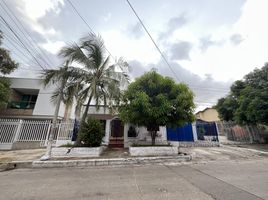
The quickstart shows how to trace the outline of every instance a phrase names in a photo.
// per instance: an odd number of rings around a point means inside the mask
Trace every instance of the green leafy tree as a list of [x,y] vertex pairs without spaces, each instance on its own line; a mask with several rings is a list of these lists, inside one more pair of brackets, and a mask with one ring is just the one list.
[[[10,56],[10,52],[4,48],[0,47],[0,69],[0,73],[4,75],[9,74],[14,71],[18,67],[18,63],[13,60]],[[0,32],[0,45],[1,47],[2,43],[3,35],[1,31]]]
[[151,134],[152,141],[152,145],[155,145],[156,134],[160,126],[168,125],[169,126],[181,126],[187,122],[191,122],[195,119],[193,113],[194,107],[193,98],[194,96],[191,90],[184,84],[176,84],[174,80],[170,78],[161,76],[161,75],[154,71],[151,71],[138,78],[134,82],[130,84],[124,94],[123,98],[123,102],[119,109],[120,113],[120,117],[123,121],[147,127],[147,129]]
[[229,95],[225,98],[219,99],[216,107],[219,113],[222,120],[231,121],[235,121],[241,124],[268,124],[268,64],[266,64],[260,69],[256,69],[245,76],[243,80],[236,81],[231,87],[231,91]]
[[4,77],[0,77],[0,108],[4,107],[7,103],[9,99],[10,93],[10,80]]
[[1,31],[0,32],[0,108],[5,106],[8,102],[10,93],[10,81],[2,75],[6,75],[9,74],[14,71],[18,67],[18,63],[15,62],[10,56],[10,52],[4,48],[1,47],[2,43],[3,35]]

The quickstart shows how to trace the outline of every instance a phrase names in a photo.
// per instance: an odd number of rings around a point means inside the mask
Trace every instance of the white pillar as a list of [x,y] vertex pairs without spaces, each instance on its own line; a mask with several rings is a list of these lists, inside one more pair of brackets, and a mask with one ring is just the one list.
[[194,122],[193,124],[192,122],[192,127],[193,137],[194,141],[197,141],[198,139],[197,135],[196,122]]
[[124,125],[124,147],[128,147],[129,146],[128,141],[128,135],[129,125],[130,124],[126,123]]
[[104,142],[107,146],[109,144],[110,132],[110,128],[111,120],[106,120],[105,133]]
[[167,141],[167,133],[166,126],[160,126],[160,127],[159,131],[160,129],[161,139],[163,141]]

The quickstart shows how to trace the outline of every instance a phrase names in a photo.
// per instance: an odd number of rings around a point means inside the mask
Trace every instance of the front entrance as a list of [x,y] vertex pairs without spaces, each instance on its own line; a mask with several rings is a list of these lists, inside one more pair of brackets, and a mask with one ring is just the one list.
[[124,147],[124,125],[122,121],[118,119],[115,119],[111,121],[111,134],[109,143],[109,147]]
[[115,119],[111,121],[111,138],[123,138],[124,134],[124,126],[121,120],[117,119]]

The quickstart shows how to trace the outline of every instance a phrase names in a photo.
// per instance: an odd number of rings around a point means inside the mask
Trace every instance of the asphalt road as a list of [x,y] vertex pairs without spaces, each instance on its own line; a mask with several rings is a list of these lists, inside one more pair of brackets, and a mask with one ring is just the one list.
[[183,199],[181,200],[194,199],[198,200],[207,199],[241,200],[256,199],[268,199],[268,160],[266,156],[262,158],[242,160],[225,160],[194,164],[194,163],[178,165],[155,165],[128,167],[85,168],[43,169],[19,169],[0,173],[0,199],[6,200],[17,199],[23,200],[44,199],[66,199],[70,200],[85,199],[126,200],[139,199],[146,200],[152,199],[156,200],[165,199]]

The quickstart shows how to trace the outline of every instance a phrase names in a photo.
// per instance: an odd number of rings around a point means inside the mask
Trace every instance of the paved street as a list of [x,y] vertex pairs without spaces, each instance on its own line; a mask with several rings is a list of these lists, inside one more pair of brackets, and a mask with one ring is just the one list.
[[267,156],[258,155],[253,152],[240,150],[234,150],[226,148],[195,148],[191,150],[199,153],[195,157],[193,161],[187,164],[173,165],[168,165],[164,164],[130,167],[81,168],[41,169],[20,169],[2,172],[0,174],[0,199],[23,199],[27,200],[32,199],[129,199],[127,200],[135,199],[196,199],[222,199],[226,200],[231,199],[237,200],[258,199],[268,199],[268,161]]

